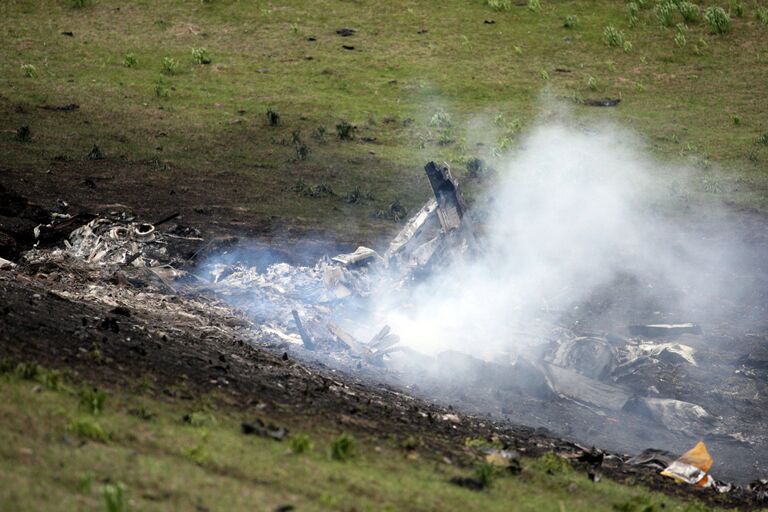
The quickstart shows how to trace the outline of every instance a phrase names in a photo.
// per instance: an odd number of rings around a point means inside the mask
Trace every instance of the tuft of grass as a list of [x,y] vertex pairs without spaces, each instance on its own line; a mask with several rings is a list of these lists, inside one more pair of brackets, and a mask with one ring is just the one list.
[[308,452],[313,449],[313,444],[309,436],[305,434],[297,434],[289,437],[289,447],[291,452],[295,454],[303,454]]
[[598,83],[597,79],[593,76],[589,76],[587,80],[587,84],[588,88],[592,91],[596,91],[598,88]]
[[163,57],[161,64],[161,69],[164,74],[169,75],[173,75],[177,73],[179,65],[177,61],[170,57]]
[[674,38],[675,45],[681,48],[685,46],[687,42],[685,34],[681,32],[677,32]]
[[628,16],[629,26],[633,28],[639,25],[639,15],[640,7],[638,3],[634,1],[628,2]]
[[36,78],[37,76],[37,70],[35,66],[31,64],[22,64],[21,66],[21,70],[24,76],[28,78]]
[[732,118],[733,123],[735,126],[739,126],[741,124],[741,120],[740,116],[736,115],[735,114]]
[[136,67],[138,64],[138,59],[134,53],[133,52],[129,52],[127,53],[126,53],[123,60],[123,64],[125,67],[132,68]]
[[730,17],[726,11],[722,8],[717,6],[711,6],[706,9],[704,17],[712,33],[723,34],[729,31],[730,27]]
[[101,414],[104,410],[104,404],[106,400],[106,393],[94,387],[84,387],[77,392],[81,407],[91,414],[96,415]]
[[540,0],[528,0],[527,3],[527,7],[530,11],[535,12],[541,11],[541,7]]
[[102,488],[102,494],[104,501],[106,512],[126,512],[128,508],[126,497],[126,488],[124,484],[120,483],[110,484],[105,484]]
[[268,108],[266,114],[267,122],[269,126],[276,126],[280,124],[280,114],[276,110],[272,108]]
[[625,41],[623,32],[617,29],[613,25],[609,25],[604,28],[603,33],[603,39],[606,44],[611,47],[623,47]]
[[762,135],[758,137],[757,142],[759,144],[763,145],[768,146],[768,132],[766,132],[762,134]]
[[654,14],[661,25],[665,27],[672,27],[676,23],[675,16],[677,9],[676,5],[670,1],[666,1],[657,4],[654,8]]
[[758,7],[756,11],[756,16],[759,21],[764,25],[768,25],[768,7]]
[[730,11],[734,16],[738,18],[742,18],[745,12],[744,7],[742,3],[736,0],[732,0],[730,6]]
[[575,15],[567,15],[565,19],[564,20],[563,27],[569,29],[575,29],[578,24],[578,17]]
[[633,49],[633,44],[629,41],[624,41],[623,45],[622,46],[624,52],[626,53],[630,53]]
[[332,459],[340,461],[346,461],[354,456],[355,445],[355,441],[353,437],[347,433],[343,433],[333,440],[330,449],[330,455]]
[[70,3],[71,7],[77,9],[82,8],[86,6],[88,2],[88,0],[70,0]]
[[495,11],[509,11],[512,6],[511,0],[486,0],[486,5],[490,8]]
[[553,452],[546,453],[538,459],[537,463],[547,474],[564,474],[571,473],[573,469],[567,460],[559,456]]
[[443,110],[438,110],[432,117],[430,120],[429,125],[433,127],[446,129],[452,127],[452,122],[451,118],[449,114]]
[[336,132],[339,139],[344,140],[352,140],[355,127],[350,123],[345,120],[343,120],[336,124]]
[[73,420],[67,425],[66,430],[71,434],[96,441],[105,443],[109,441],[109,436],[107,433],[97,421],[89,417],[81,417]]
[[186,414],[182,417],[182,422],[189,425],[193,427],[202,427],[215,426],[217,423],[215,416],[211,413],[203,411],[193,411],[193,412]]
[[168,98],[170,95],[170,88],[166,81],[160,78],[155,81],[154,86],[154,90],[156,97],[161,98]]
[[192,48],[192,57],[194,62],[198,64],[205,65],[210,64],[212,61],[208,53],[207,49],[203,47],[197,48]]
[[476,463],[473,470],[473,475],[474,479],[481,484],[482,488],[490,488],[495,480],[497,473],[497,468],[485,461],[481,461]]
[[701,15],[699,7],[695,4],[688,1],[682,1],[677,4],[678,9],[684,21],[690,23],[695,23],[700,19]]

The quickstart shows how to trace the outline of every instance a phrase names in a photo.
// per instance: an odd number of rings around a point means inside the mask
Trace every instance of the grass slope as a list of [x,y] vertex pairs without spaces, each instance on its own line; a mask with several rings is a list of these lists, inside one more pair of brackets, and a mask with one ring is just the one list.
[[[768,26],[758,17],[760,2],[741,1],[743,17],[732,12],[730,31],[714,35],[703,20],[687,24],[684,47],[674,42],[679,29],[661,26],[651,1],[645,0],[631,28],[627,3],[607,0],[542,0],[537,11],[510,1],[497,2],[499,11],[479,0],[373,2],[336,0],[260,2],[230,0],[38,1],[10,0],[0,3],[0,92],[2,165],[40,170],[57,157],[84,161],[94,142],[113,160],[151,162],[158,174],[179,168],[198,173],[235,172],[220,187],[248,188],[253,199],[242,206],[263,215],[354,233],[387,226],[374,215],[397,199],[411,209],[429,194],[420,169],[427,159],[444,159],[460,170],[471,156],[494,157],[514,147],[520,135],[551,107],[541,97],[561,99],[566,105],[584,98],[621,97],[619,108],[573,107],[578,119],[621,122],[640,132],[657,155],[694,164],[694,189],[745,205],[763,207],[766,201],[768,146]],[[315,199],[292,191],[298,181],[329,186],[338,195]],[[605,28],[610,25],[622,33],[632,50],[606,45]],[[341,199],[356,188],[372,193],[373,201],[351,206]],[[343,120],[355,125],[354,140],[340,140],[336,127]],[[80,103],[77,112],[54,112],[37,106]],[[211,64],[196,64],[192,48],[206,48]],[[16,141],[17,126],[30,125],[32,141]],[[265,114],[270,107],[280,114],[280,124],[270,127]],[[342,38],[335,30],[354,27],[356,34]],[[563,27],[567,16],[577,17],[574,28]],[[296,146],[309,148],[309,155],[301,159]],[[712,174],[720,165],[728,169],[724,176]],[[675,11],[673,22],[684,22]]]
[[284,442],[240,434],[239,423],[260,417],[268,421],[256,406],[247,411],[226,404],[213,395],[190,400],[157,396],[144,389],[113,391],[97,390],[53,371],[29,364],[20,366],[4,365],[0,380],[0,510],[212,510],[276,510],[289,504],[300,510],[473,510],[590,511],[594,510],[657,511],[699,511],[705,507],[603,480],[595,484],[553,455],[523,462],[523,472],[517,475],[498,474],[486,491],[470,491],[449,482],[450,477],[471,475],[470,471],[442,461],[430,460],[382,435],[381,439],[353,440],[352,456],[339,461],[330,457],[331,447],[338,435],[338,425],[314,425],[311,437],[294,433]]

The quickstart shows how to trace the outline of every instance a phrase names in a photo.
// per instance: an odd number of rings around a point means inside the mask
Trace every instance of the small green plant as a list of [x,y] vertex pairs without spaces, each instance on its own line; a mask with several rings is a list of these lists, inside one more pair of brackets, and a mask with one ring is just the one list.
[[473,474],[474,479],[484,488],[490,488],[496,476],[497,470],[492,464],[483,461],[475,464]]
[[323,144],[327,142],[327,133],[326,128],[322,126],[319,126],[313,130],[311,136],[317,143]]
[[511,0],[486,0],[486,5],[493,10],[498,11],[509,11],[512,6]]
[[450,145],[454,143],[456,139],[454,138],[450,129],[442,129],[436,143],[440,146],[446,146]]
[[559,474],[571,472],[572,468],[566,459],[559,456],[553,452],[548,452],[539,458],[538,462],[544,471],[545,471],[549,474]]
[[686,38],[685,33],[679,32],[677,32],[674,38],[675,45],[681,48],[685,47],[687,42]]
[[549,80],[550,77],[548,71],[545,69],[541,69],[539,73],[540,74],[540,78],[545,81]]
[[541,8],[540,0],[528,0],[527,5],[528,9],[533,12],[538,12]]
[[16,130],[15,137],[17,141],[24,142],[28,142],[32,140],[32,136],[30,126],[25,124],[19,126]]
[[764,25],[768,25],[768,7],[759,7],[756,11],[756,16],[759,21]]
[[598,83],[597,79],[593,76],[589,76],[587,80],[587,84],[588,88],[592,91],[596,91],[598,88]]
[[736,115],[735,114],[732,118],[733,123],[735,126],[739,126],[741,124],[741,120],[740,116]]
[[766,132],[757,138],[757,143],[761,145],[768,146],[768,132]]
[[640,7],[637,2],[631,1],[628,5],[628,18],[630,27],[636,27],[639,23],[639,13]]
[[299,130],[294,130],[292,133],[292,142],[294,146],[296,154],[297,161],[303,161],[307,159],[309,155],[310,151],[309,147],[301,140],[301,134]]
[[186,414],[182,417],[182,422],[189,425],[193,427],[203,427],[216,425],[217,421],[214,415],[211,413],[203,411],[193,411],[192,413]]
[[350,435],[346,433],[341,433],[332,443],[330,449],[330,454],[332,459],[340,461],[345,461],[350,459],[354,455],[355,443],[354,438]]
[[36,78],[37,76],[37,70],[35,66],[31,64],[25,64],[21,65],[21,70],[24,76],[28,78]]
[[290,30],[292,34],[299,34],[300,30],[298,24],[296,23],[292,23],[290,26]]
[[675,23],[675,11],[677,11],[676,5],[670,1],[666,1],[657,4],[654,8],[654,14],[661,25],[665,27],[672,27]]
[[109,436],[97,421],[89,417],[81,417],[73,420],[69,423],[66,430],[70,433],[77,436],[105,443],[109,440]]
[[267,111],[266,114],[267,121],[269,126],[276,126],[280,124],[280,114],[274,109],[270,107]]
[[623,32],[618,30],[612,25],[609,25],[604,28],[603,35],[604,42],[609,46],[614,47],[623,47],[624,43],[624,36]]
[[163,57],[161,67],[163,73],[167,75],[173,75],[177,73],[178,69],[178,61],[172,58],[168,57]]
[[92,414],[97,415],[102,413],[104,409],[104,403],[106,399],[106,393],[94,387],[84,387],[78,391],[78,396],[81,408]]
[[132,68],[136,67],[138,64],[138,59],[134,53],[133,52],[129,52],[124,56],[123,63],[124,67]]
[[513,48],[514,52],[518,55],[522,55],[523,53],[523,51],[521,47],[516,45]]
[[701,15],[699,7],[695,4],[688,1],[682,1],[677,4],[678,9],[684,21],[690,23],[694,23],[699,20]]
[[41,372],[42,368],[38,365],[34,363],[19,363],[15,369],[15,374],[20,378],[26,380],[33,380],[37,379]]
[[167,83],[161,78],[156,80],[154,84],[154,90],[156,97],[161,98],[168,98],[170,94],[170,89]]
[[438,110],[432,117],[430,120],[430,126],[440,128],[451,128],[452,124],[451,118],[449,114],[443,110]]
[[289,440],[289,447],[291,452],[295,454],[303,454],[308,452],[312,450],[313,444],[309,436],[305,434],[298,434],[290,437]]
[[77,8],[82,8],[86,6],[88,2],[88,0],[70,0],[70,5],[74,8],[79,9]]
[[76,485],[76,488],[79,493],[85,494],[89,494],[91,491],[91,489],[95,475],[90,471],[81,475]]
[[740,18],[744,16],[744,7],[742,3],[736,0],[732,0],[730,4],[730,11],[735,17]]
[[693,50],[695,54],[700,56],[704,54],[704,52],[708,46],[708,43],[703,38],[699,38],[699,39],[695,45]]
[[336,132],[339,139],[344,140],[349,140],[353,139],[353,135],[355,128],[354,126],[345,120],[343,120],[336,124]]
[[197,48],[192,48],[192,53],[193,61],[198,64],[205,65],[209,64],[212,62],[210,57],[206,48],[202,47]]
[[106,512],[126,512],[128,508],[126,497],[126,488],[124,484],[120,483],[114,484],[107,484],[102,487],[102,495],[104,499],[105,507]]
[[727,12],[719,6],[711,6],[706,9],[704,17],[712,33],[723,34],[729,31],[730,27],[730,18]]
[[569,29],[575,29],[578,23],[578,17],[575,15],[568,15],[564,20],[563,27]]
[[633,49],[633,44],[629,41],[624,41],[623,46],[623,51],[626,53],[630,53]]

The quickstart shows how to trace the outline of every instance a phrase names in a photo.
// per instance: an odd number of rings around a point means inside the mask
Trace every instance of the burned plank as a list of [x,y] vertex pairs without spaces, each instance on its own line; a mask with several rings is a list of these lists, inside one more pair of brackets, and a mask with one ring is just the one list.
[[295,309],[291,311],[293,317],[296,324],[297,330],[302,340],[304,347],[308,350],[314,351],[316,347],[314,342],[309,334],[305,329],[300,319],[298,312]]

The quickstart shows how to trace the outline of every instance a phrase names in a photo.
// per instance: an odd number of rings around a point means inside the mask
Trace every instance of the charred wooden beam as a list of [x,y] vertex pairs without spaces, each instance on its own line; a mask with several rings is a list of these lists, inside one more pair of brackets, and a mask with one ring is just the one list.
[[298,331],[303,343],[304,347],[308,350],[314,351],[316,347],[314,342],[309,334],[304,327],[296,310],[292,310],[292,314]]

